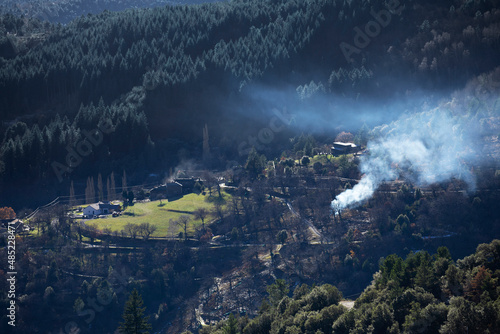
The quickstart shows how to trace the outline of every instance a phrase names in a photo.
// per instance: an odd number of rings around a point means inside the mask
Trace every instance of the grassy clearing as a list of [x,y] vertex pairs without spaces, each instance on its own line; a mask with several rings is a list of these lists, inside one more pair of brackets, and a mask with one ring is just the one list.
[[[100,231],[108,227],[112,231],[121,231],[127,223],[138,224],[147,222],[158,227],[153,236],[161,237],[168,236],[175,236],[184,229],[180,225],[170,224],[170,220],[176,220],[182,215],[186,215],[190,216],[192,220],[188,223],[188,235],[193,233],[196,227],[201,226],[201,220],[194,220],[193,212],[199,208],[212,209],[215,201],[220,201],[221,205],[227,203],[230,198],[229,194],[223,192],[223,200],[219,199],[216,193],[211,197],[202,194],[198,195],[193,193],[184,196],[179,199],[171,201],[162,200],[161,205],[159,201],[155,201],[143,203],[137,203],[133,206],[128,207],[120,217],[112,217],[87,221],[87,225],[94,224]],[[205,222],[209,221],[212,218],[206,217]]]
[[345,161],[346,157],[348,160],[352,159],[355,155],[351,153],[351,154],[342,155],[338,156],[334,156],[330,154],[326,155],[315,155],[313,158],[312,156],[310,164],[311,166],[316,162],[320,162],[324,165],[332,164],[337,165],[341,163],[342,163],[343,158]]
[[310,164],[312,165],[316,162],[319,162],[325,165],[332,163],[333,162],[332,160],[336,157],[332,157],[334,156],[330,154],[326,155],[316,155],[311,158],[311,160]]

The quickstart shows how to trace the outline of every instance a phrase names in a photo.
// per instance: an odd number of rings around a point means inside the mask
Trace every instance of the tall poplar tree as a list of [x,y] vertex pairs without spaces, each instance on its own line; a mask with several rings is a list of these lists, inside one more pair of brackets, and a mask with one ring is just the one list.
[[126,172],[124,169],[122,179],[122,191],[127,191],[127,181]]
[[112,172],[110,177],[110,181],[111,197],[110,195],[111,200],[115,200],[117,198],[116,195],[116,186],[114,172]]
[[107,182],[107,199],[108,201],[112,201],[113,200],[112,195],[110,180],[110,177],[108,176],[107,180],[106,184]]
[[104,199],[104,194],[103,185],[102,176],[100,172],[98,175],[97,188],[98,186],[98,201],[103,201]]
[[75,206],[76,202],[75,200],[74,185],[72,180],[70,186],[69,203],[70,207],[71,207]]

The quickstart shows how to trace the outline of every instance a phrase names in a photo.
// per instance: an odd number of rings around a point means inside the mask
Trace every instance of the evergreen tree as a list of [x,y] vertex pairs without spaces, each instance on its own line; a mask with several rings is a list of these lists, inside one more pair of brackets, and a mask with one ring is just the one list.
[[127,334],[149,334],[148,329],[149,331],[152,327],[147,320],[150,317],[144,316],[145,307],[143,307],[143,301],[141,297],[136,289],[134,289],[125,305],[123,316],[124,322],[121,323],[118,329],[120,333]]
[[88,176],[85,192],[85,200],[87,204],[92,203],[94,202],[95,196],[94,197],[93,181],[90,176],[89,178]]
[[266,159],[264,155],[259,156],[255,148],[253,147],[252,147],[245,165],[245,168],[250,177],[253,179],[257,178],[263,171],[265,167]]
[[108,195],[110,198],[110,200],[115,200],[117,198],[116,193],[116,186],[114,172],[112,172],[110,178],[110,183],[111,195],[108,194]]
[[58,267],[57,263],[53,260],[51,263],[46,275],[46,284],[49,285],[55,284],[59,280]]
[[127,181],[126,172],[124,169],[122,179],[122,191],[127,191]]
[[91,201],[91,202],[95,202],[95,190],[94,181],[93,177],[90,177],[90,185],[89,183],[90,189],[89,194]]
[[224,334],[237,334],[238,332],[238,322],[234,315],[231,313],[223,329]]
[[288,295],[289,291],[289,287],[285,280],[281,279],[277,279],[274,284],[271,285],[267,287],[267,291],[269,295],[269,302],[270,302],[272,306],[277,306],[279,303],[284,297]]
[[70,207],[73,207],[76,203],[74,190],[74,186],[73,181],[71,181],[70,190],[69,199],[69,203]]
[[110,177],[108,176],[107,180],[106,184],[107,182],[106,188],[107,186],[107,200],[110,201],[112,200],[112,194],[110,181]]
[[100,172],[98,175],[98,181],[97,185],[98,189],[98,199],[99,201],[103,201],[104,200],[104,196],[103,185],[102,176]]

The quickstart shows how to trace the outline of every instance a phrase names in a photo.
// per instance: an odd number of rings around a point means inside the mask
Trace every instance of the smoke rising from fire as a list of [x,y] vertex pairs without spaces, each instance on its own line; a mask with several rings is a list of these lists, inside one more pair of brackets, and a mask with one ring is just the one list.
[[390,125],[376,128],[377,138],[367,144],[368,153],[361,157],[360,169],[363,175],[359,183],[337,196],[331,203],[332,209],[336,212],[361,204],[372,196],[376,189],[385,181],[404,179],[420,186],[441,182],[454,178],[463,180],[472,191],[475,187],[475,180],[468,165],[474,158],[475,147],[471,128],[465,119],[452,115],[444,108],[437,108],[432,110],[412,115],[406,115]]

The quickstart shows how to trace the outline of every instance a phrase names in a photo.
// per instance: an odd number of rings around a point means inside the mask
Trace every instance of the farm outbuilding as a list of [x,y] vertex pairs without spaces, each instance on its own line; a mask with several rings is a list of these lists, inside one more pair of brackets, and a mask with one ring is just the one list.
[[356,152],[360,151],[360,149],[356,144],[347,142],[334,142],[332,148],[331,146],[331,151],[334,156],[336,156],[344,154],[356,153]]
[[184,191],[183,187],[184,188],[182,184],[178,182],[173,181],[156,187],[150,190],[150,199],[153,200],[162,199],[160,198],[166,199],[173,198],[182,197]]

